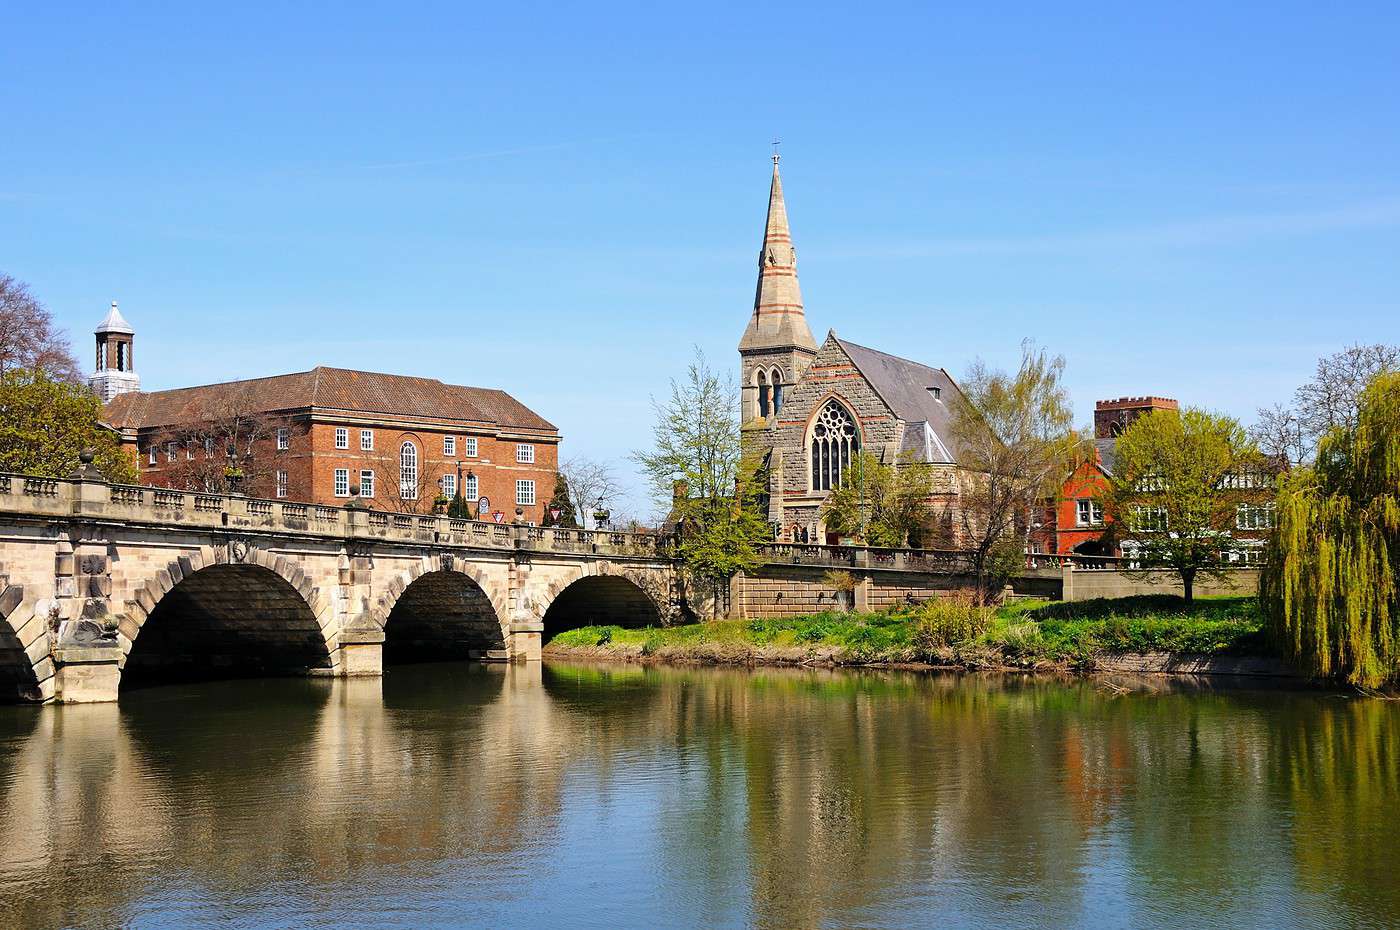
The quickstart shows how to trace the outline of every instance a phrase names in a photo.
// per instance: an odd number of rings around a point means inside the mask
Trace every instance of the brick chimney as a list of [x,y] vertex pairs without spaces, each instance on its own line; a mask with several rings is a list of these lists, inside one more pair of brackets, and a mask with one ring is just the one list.
[[1179,410],[1179,403],[1174,399],[1155,396],[1139,396],[1097,401],[1095,406],[1094,421],[1095,439],[1115,438],[1140,415],[1155,410]]

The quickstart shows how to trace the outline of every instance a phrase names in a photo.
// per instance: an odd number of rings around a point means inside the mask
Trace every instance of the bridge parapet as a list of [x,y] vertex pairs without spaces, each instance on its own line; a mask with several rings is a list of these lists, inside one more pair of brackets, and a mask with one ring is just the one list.
[[43,518],[80,518],[152,525],[257,532],[488,549],[590,554],[619,557],[668,558],[670,553],[670,539],[654,534],[527,526],[450,518],[444,515],[400,513],[272,499],[253,498],[238,494],[196,492],[154,487],[113,484],[97,481],[0,474],[0,512]]

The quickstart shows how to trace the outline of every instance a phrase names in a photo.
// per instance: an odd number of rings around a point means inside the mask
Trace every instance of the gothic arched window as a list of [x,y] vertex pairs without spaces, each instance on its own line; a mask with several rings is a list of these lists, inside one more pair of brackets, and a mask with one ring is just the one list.
[[772,406],[774,415],[778,414],[781,409],[783,401],[783,392],[782,375],[780,369],[774,368],[771,373],[772,395]]
[[415,445],[410,441],[404,441],[401,447],[400,456],[400,497],[405,500],[416,500],[418,496],[418,452]]
[[760,369],[757,373],[758,409],[758,416],[763,417],[767,417],[769,413],[769,388],[766,373]]
[[852,415],[843,405],[834,399],[828,401],[817,417],[811,431],[811,489],[818,491],[828,491],[840,486],[843,472],[849,468],[851,458],[860,450],[859,429]]

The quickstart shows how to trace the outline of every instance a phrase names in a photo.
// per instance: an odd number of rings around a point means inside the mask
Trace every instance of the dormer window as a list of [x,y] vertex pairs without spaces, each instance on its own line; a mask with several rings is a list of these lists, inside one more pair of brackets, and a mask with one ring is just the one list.
[[935,386],[929,386],[927,390],[934,400],[941,400],[941,387]]

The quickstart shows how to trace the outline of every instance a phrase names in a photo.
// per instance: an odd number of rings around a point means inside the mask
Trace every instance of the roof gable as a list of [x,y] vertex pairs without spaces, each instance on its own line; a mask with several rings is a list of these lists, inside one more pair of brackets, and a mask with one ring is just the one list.
[[920,460],[938,462],[952,462],[955,445],[951,433],[953,400],[961,396],[960,390],[946,371],[856,344],[836,337],[833,331],[827,341],[837,344],[894,414],[906,423],[906,431],[926,428],[933,434],[927,438],[915,436],[913,446],[907,435],[902,447],[911,452],[921,446],[929,457]]

